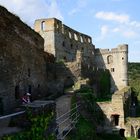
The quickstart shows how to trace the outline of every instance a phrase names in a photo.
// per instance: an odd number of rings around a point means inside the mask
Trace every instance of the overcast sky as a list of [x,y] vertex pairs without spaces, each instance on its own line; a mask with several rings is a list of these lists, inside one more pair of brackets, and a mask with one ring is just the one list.
[[93,44],[98,48],[113,48],[120,44],[124,43],[129,45],[129,62],[140,62],[140,15],[139,17],[140,10],[139,6],[140,4],[140,0],[0,0],[0,4],[6,7],[10,11],[17,15],[26,23],[33,28],[34,20],[40,18],[46,18],[55,17],[63,21],[63,23],[80,32],[87,34],[91,36],[93,40]]

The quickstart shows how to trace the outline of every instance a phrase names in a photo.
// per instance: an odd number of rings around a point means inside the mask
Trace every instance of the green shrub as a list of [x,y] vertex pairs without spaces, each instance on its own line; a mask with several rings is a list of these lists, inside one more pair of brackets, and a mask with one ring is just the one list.
[[10,135],[6,136],[3,137],[2,140],[48,140],[49,137],[49,140],[55,140],[55,135],[51,134],[47,136],[45,136],[45,132],[47,131],[48,126],[51,121],[53,117],[53,114],[52,113],[47,115],[48,114],[43,113],[39,115],[33,116],[31,112],[29,110],[28,113],[28,117],[31,124],[31,127],[29,129],[25,130],[25,131]]

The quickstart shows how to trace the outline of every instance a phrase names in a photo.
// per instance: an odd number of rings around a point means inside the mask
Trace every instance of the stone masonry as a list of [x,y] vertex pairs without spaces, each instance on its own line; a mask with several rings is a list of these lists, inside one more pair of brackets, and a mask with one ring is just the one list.
[[[51,53],[55,56],[57,61],[63,60],[64,62],[71,63],[69,66],[70,70],[74,64],[76,68],[77,67],[85,66],[81,69],[88,68],[84,71],[92,71],[95,67],[101,69],[107,69],[110,71],[111,77],[111,91],[112,93],[117,90],[119,90],[126,86],[127,86],[127,72],[128,52],[128,45],[124,44],[120,45],[116,48],[112,49],[111,51],[108,49],[95,49],[95,45],[93,45],[92,40],[93,39],[89,36],[76,31],[65,25],[59,20],[54,18],[49,18],[51,19],[39,19],[35,21],[34,26],[35,31],[39,33],[44,39],[45,43],[44,44],[44,51]],[[75,75],[75,70],[76,69],[72,70],[73,75]],[[79,74],[78,76],[82,75]]]

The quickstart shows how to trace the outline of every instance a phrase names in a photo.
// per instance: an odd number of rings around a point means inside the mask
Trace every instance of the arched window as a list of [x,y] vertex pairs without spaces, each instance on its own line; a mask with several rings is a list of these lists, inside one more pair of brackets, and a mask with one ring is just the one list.
[[83,42],[83,37],[81,36],[80,36],[82,44]]
[[75,32],[74,34],[74,39],[77,40],[78,40],[77,34]]
[[69,36],[70,40],[72,37],[72,35],[70,31],[69,32]]
[[108,56],[107,57],[107,64],[109,64],[113,63],[113,57],[114,56],[110,55]]
[[41,30],[45,31],[46,29],[45,21],[42,21],[41,24]]

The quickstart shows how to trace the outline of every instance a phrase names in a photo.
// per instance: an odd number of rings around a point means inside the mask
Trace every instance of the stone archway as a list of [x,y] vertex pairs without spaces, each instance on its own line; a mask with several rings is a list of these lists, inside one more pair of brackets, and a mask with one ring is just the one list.
[[135,133],[134,128],[135,127],[131,126],[131,136],[134,137],[135,137]]

